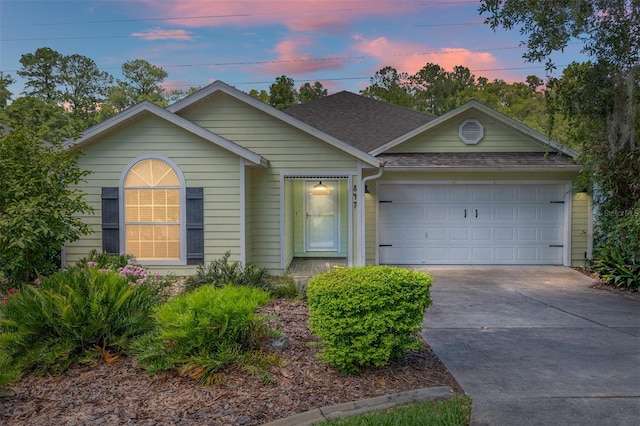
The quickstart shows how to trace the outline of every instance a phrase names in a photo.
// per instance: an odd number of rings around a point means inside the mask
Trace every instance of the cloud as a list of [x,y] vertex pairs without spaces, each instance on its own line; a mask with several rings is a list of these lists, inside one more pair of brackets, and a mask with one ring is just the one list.
[[366,39],[359,35],[353,37],[356,43],[353,49],[368,56],[374,56],[377,60],[377,67],[376,71],[386,66],[390,66],[401,72],[405,72],[413,75],[428,63],[434,63],[451,72],[455,66],[459,65],[467,67],[471,70],[478,69],[495,68],[499,65],[497,60],[491,53],[460,48],[451,48],[445,47],[434,50],[425,45],[413,42],[392,41],[384,37],[372,39]]
[[151,41],[154,40],[193,40],[193,33],[181,29],[173,30],[165,30],[156,28],[145,31],[132,33],[130,37],[133,37]]
[[261,73],[268,75],[282,75],[293,76],[305,73],[316,72],[321,70],[343,68],[346,61],[346,58],[341,58],[326,56],[312,56],[307,53],[314,43],[312,38],[303,36],[280,41],[273,50],[277,56],[274,60],[268,63],[259,65],[257,68]]
[[226,26],[282,25],[293,31],[323,31],[347,27],[354,21],[369,16],[385,16],[401,14],[416,7],[412,2],[399,2],[395,0],[345,0],[338,2],[334,0],[279,0],[213,1],[193,0],[171,1],[141,0],[147,6],[143,12],[148,16],[150,9],[156,10],[155,15],[168,18],[167,22],[187,27]]

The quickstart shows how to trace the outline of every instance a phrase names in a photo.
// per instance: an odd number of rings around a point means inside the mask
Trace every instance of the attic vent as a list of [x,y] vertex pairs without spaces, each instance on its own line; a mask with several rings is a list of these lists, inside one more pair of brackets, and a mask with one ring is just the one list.
[[484,128],[482,124],[477,120],[473,119],[468,119],[463,121],[459,128],[459,138],[466,144],[476,144],[483,138],[484,134]]

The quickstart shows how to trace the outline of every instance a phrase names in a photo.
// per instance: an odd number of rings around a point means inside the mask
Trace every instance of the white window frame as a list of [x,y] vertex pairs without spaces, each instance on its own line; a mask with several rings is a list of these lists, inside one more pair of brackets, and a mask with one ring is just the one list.
[[186,186],[184,176],[181,170],[175,162],[164,156],[156,154],[142,155],[137,157],[128,164],[123,171],[120,179],[119,188],[119,221],[120,243],[120,253],[126,253],[126,232],[125,209],[125,188],[124,184],[127,176],[133,167],[142,160],[157,160],[162,161],[169,165],[175,172],[179,180],[180,219],[179,223],[180,233],[180,257],[176,260],[140,260],[146,265],[187,265],[186,246]]

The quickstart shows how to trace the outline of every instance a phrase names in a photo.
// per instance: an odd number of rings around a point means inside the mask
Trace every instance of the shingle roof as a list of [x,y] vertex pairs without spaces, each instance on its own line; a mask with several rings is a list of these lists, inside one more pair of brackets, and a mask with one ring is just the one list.
[[438,117],[401,106],[379,101],[349,92],[343,91],[316,100],[284,109],[283,111],[297,119],[355,147],[363,151],[368,152]]
[[378,158],[385,163],[384,168],[506,168],[513,167],[517,168],[554,167],[567,167],[571,168],[578,167],[573,159],[565,154],[537,152],[480,152],[476,153],[417,153],[379,154]]

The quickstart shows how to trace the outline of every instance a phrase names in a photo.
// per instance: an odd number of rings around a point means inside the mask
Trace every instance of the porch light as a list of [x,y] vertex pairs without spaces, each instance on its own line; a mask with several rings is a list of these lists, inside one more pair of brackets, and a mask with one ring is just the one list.
[[320,180],[318,184],[313,186],[311,190],[311,195],[329,195],[331,192],[330,188],[322,183]]

